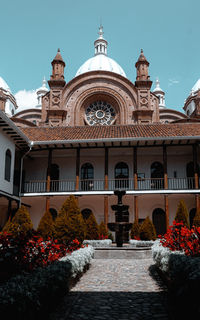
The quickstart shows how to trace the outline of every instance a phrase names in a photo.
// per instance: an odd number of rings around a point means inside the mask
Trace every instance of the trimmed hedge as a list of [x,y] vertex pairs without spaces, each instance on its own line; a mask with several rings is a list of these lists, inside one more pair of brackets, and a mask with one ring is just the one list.
[[0,313],[2,318],[14,317],[15,319],[24,320],[34,320],[39,317],[39,319],[45,318],[50,307],[53,308],[60,299],[62,297],[69,291],[71,279],[79,275],[83,272],[85,267],[89,264],[94,253],[94,249],[91,246],[75,251],[70,255],[68,255],[60,260],[44,268],[38,268],[30,274],[25,273],[12,278],[2,285],[0,287]]
[[103,239],[105,240],[84,240],[83,244],[85,245],[89,245],[95,248],[96,247],[110,247],[112,244],[112,240],[108,239]]

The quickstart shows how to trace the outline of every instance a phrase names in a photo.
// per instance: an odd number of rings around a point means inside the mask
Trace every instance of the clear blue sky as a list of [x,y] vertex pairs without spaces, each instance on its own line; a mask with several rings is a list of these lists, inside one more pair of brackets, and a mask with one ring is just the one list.
[[146,57],[150,63],[149,73],[154,83],[157,76],[159,77],[162,89],[166,92],[166,106],[181,111],[185,99],[188,95],[192,87],[200,77],[200,0],[194,0],[150,0],[72,0],[36,0],[32,1],[26,0],[1,0],[0,10],[1,14],[0,23],[1,36],[0,65],[0,74],[6,81],[14,94],[21,89],[31,90],[40,87],[43,76],[49,79],[51,72],[51,62],[59,48],[66,64],[65,73],[66,82],[72,79],[81,64],[94,55],[94,41],[97,37],[98,28],[101,18],[104,29],[104,37],[109,42],[108,55],[121,65],[129,79],[134,82],[136,76],[135,63],[142,47]]

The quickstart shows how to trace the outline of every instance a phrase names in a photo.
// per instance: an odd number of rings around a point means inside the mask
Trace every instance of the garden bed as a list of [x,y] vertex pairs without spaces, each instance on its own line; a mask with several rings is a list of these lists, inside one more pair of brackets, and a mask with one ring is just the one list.
[[61,297],[63,297],[69,290],[75,279],[79,278],[82,273],[86,270],[89,265],[94,254],[94,249],[90,246],[82,248],[69,254],[57,261],[45,267],[36,269],[30,273],[24,273],[11,278],[0,286],[0,304],[1,316],[14,317],[21,320],[26,319],[34,320],[39,315],[45,315],[49,308],[57,303]]

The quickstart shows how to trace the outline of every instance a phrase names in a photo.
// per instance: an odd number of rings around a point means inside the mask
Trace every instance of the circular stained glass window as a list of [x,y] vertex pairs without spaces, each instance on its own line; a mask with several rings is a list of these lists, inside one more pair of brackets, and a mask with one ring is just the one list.
[[92,126],[93,125],[109,125],[113,124],[114,120],[115,120],[116,114],[115,110],[112,105],[104,101],[96,101],[88,106],[85,111],[85,118],[87,123]]

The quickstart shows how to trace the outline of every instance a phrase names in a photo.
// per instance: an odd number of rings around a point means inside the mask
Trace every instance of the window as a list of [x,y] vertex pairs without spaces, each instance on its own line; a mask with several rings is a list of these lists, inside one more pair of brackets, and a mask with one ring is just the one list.
[[152,220],[156,230],[157,235],[162,235],[166,233],[166,215],[164,210],[160,208],[157,208],[153,211],[152,216]]
[[164,187],[164,170],[163,165],[159,162],[154,162],[151,166],[151,188],[154,189],[163,189]]
[[81,170],[81,190],[92,190],[93,188],[94,171],[92,164],[88,163],[86,163],[82,165]]
[[59,166],[56,164],[51,164],[50,173],[50,191],[55,192],[59,191]]
[[129,186],[129,168],[127,164],[123,162],[119,162],[115,167],[115,188],[118,189],[127,189]]
[[5,178],[4,176],[5,180],[6,180],[10,182],[11,172],[11,151],[8,149],[7,149],[5,157]]

